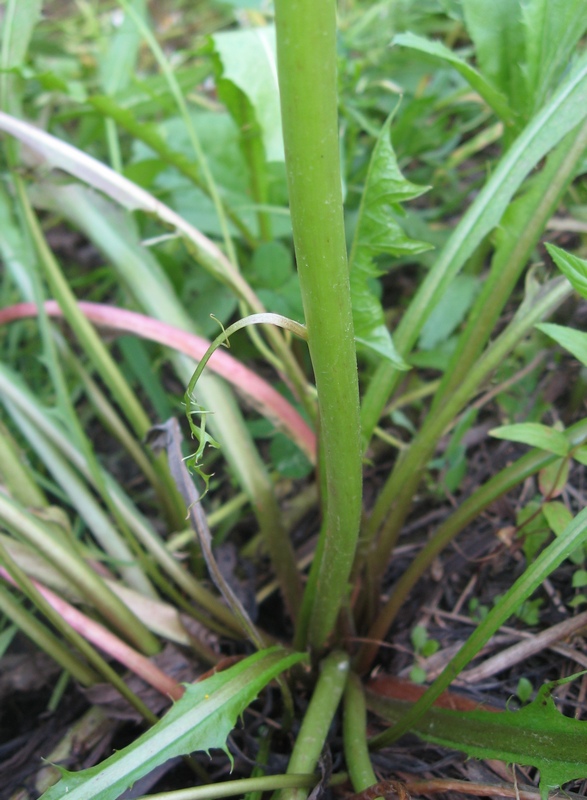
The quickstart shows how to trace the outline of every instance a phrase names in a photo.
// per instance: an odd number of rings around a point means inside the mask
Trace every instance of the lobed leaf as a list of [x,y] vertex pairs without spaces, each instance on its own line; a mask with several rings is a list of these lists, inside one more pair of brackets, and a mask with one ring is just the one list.
[[[484,759],[498,759],[506,762],[539,768],[541,799],[546,800],[550,788],[558,787],[571,780],[587,777],[587,723],[561,715],[557,709],[552,698],[554,688],[578,678],[574,675],[564,679],[548,683],[541,687],[534,701],[518,711],[497,713],[493,711],[455,711],[437,707],[429,709],[424,717],[413,725],[412,731],[426,741],[460,750],[472,757]],[[370,692],[368,696],[370,707],[389,720],[396,722],[407,703],[383,698]]]
[[375,257],[386,254],[397,256],[414,255],[430,249],[431,245],[408,238],[393,216],[394,207],[401,202],[415,198],[427,191],[427,187],[418,186],[406,180],[401,173],[390,140],[391,115],[383,126],[372,155],[360,207],[357,225],[350,257],[350,278],[356,343],[370,348],[388,360],[399,369],[408,369],[407,365],[396,351],[390,334],[385,324],[383,309],[370,284],[371,280],[381,275],[382,271],[375,262]]
[[114,800],[138,779],[169,759],[199,750],[208,751],[213,748],[226,749],[226,740],[237,719],[265,685],[282,672],[305,658],[301,653],[288,653],[277,646],[255,654],[225,671],[217,673],[199,683],[186,686],[186,693],[161,720],[127,747],[111,756],[99,765],[78,773],[62,772],[62,779],[42,795],[42,800],[60,800],[66,796],[69,800]]

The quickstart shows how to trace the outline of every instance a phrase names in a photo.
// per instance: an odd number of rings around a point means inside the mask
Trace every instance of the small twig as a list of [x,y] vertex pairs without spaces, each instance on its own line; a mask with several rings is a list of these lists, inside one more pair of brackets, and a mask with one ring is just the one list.
[[566,620],[512,646],[485,661],[477,667],[462,672],[458,679],[470,683],[480,681],[492,676],[522,661],[559,641],[572,635],[587,626],[587,611]]
[[376,800],[379,798],[384,798],[384,800],[395,800],[396,797],[399,800],[410,800],[410,796],[404,783],[396,780],[382,780],[362,791],[346,797],[345,800]]
[[[406,789],[415,794],[425,794],[457,792],[483,797],[498,796],[523,800],[538,800],[541,796],[540,789],[536,787],[515,785],[499,783],[482,783],[453,779],[412,779],[404,777]],[[550,800],[579,799],[582,795],[568,792],[556,791],[549,794]]]

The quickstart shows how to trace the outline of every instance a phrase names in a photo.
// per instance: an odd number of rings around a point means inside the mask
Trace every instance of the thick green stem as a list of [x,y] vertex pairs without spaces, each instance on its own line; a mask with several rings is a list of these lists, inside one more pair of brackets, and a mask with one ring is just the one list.
[[322,533],[321,557],[315,559],[312,569],[311,591],[305,595],[301,621],[302,638],[315,648],[322,648],[332,631],[345,596],[358,536],[361,510],[361,451],[359,429],[358,383],[343,213],[338,134],[336,58],[336,20],[334,0],[277,0],[275,4],[277,33],[278,66],[287,172],[294,240],[310,350],[318,393],[321,437],[321,455],[324,460],[326,495],[323,499],[325,518]]
[[366,721],[367,717],[365,699],[362,685],[357,675],[350,673],[345,690],[344,706],[343,733],[345,759],[353,787],[356,792],[360,792],[378,782],[372,767],[367,742]]
[[[334,651],[321,663],[321,672],[297,738],[287,770],[287,775],[309,773],[313,772],[324,747],[328,732],[346,685],[349,668],[349,659],[345,653]],[[279,795],[279,800],[306,800],[308,793],[307,788],[283,790]]]

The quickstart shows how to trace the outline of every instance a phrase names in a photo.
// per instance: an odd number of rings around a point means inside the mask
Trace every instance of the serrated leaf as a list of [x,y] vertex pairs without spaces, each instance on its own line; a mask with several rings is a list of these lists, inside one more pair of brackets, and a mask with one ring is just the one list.
[[408,47],[449,63],[462,75],[472,88],[476,91],[504,122],[513,124],[515,116],[508,104],[506,97],[487,80],[483,75],[460,56],[452,51],[439,41],[427,39],[410,32],[395,35],[392,44]]
[[306,657],[302,654],[287,652],[277,647],[257,653],[225,671],[218,673],[199,683],[186,686],[186,693],[158,723],[131,744],[96,766],[78,773],[63,772],[62,780],[42,795],[42,800],[61,800],[66,797],[70,800],[114,800],[138,779],[169,759],[199,750],[208,751],[212,748],[226,749],[226,740],[237,719],[265,685],[282,672]]
[[[554,688],[580,676],[574,675],[568,678],[543,685],[532,702],[518,711],[495,712],[491,711],[454,711],[436,707],[428,710],[423,718],[416,722],[411,730],[424,740],[463,751],[469,756],[482,759],[498,759],[506,762],[539,768],[541,799],[546,800],[550,788],[558,787],[571,780],[587,777],[587,722],[563,716],[557,709],[551,696]],[[388,720],[394,723],[403,716],[409,704],[401,701],[384,698],[369,692],[368,697],[369,707]]]
[[542,449],[564,457],[569,453],[570,445],[563,433],[540,423],[522,423],[503,426],[493,429],[488,433],[497,438],[518,442]]
[[247,96],[255,111],[257,121],[261,128],[267,161],[285,161],[277,73],[275,30],[272,25],[244,30],[222,32],[212,36],[215,49],[223,66],[223,78],[233,83]]
[[548,323],[536,324],[536,328],[543,332],[571,353],[585,366],[587,366],[587,333],[556,324]]
[[573,287],[583,298],[587,299],[587,261],[579,258],[551,244],[546,244],[546,248],[558,267],[567,278]]
[[357,342],[370,348],[391,362],[399,369],[409,369],[396,351],[390,334],[386,326],[382,307],[369,282],[383,274],[373,260],[378,256],[386,254],[396,256],[413,255],[430,249],[431,245],[408,238],[392,215],[393,209],[398,203],[412,199],[427,191],[427,187],[418,186],[406,180],[400,172],[390,140],[391,115],[383,126],[372,155],[360,207],[356,229],[350,256],[350,277],[355,335]]

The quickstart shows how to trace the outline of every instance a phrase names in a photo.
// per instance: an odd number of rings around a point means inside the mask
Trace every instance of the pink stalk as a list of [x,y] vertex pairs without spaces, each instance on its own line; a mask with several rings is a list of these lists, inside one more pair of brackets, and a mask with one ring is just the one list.
[[[212,356],[207,366],[233,385],[246,402],[267,418],[278,428],[285,431],[315,465],[316,459],[316,436],[294,407],[264,380],[224,351],[218,349]],[[111,306],[83,301],[78,303],[79,308],[91,322],[107,328],[131,333],[174,349],[198,361],[202,358],[210,343],[203,338],[142,314]],[[39,308],[33,303],[21,303],[0,310],[0,325],[19,319],[36,316]],[[45,309],[48,315],[57,317],[63,315],[56,301],[45,301]]]
[[[151,686],[163,694],[177,700],[181,698],[184,692],[183,687],[164,673],[147,658],[133,649],[102,625],[88,617],[47,588],[33,579],[32,582],[36,588],[45,599],[74,630],[90,642],[125,666]],[[0,566],[0,576],[16,587],[16,583],[5,569]]]

